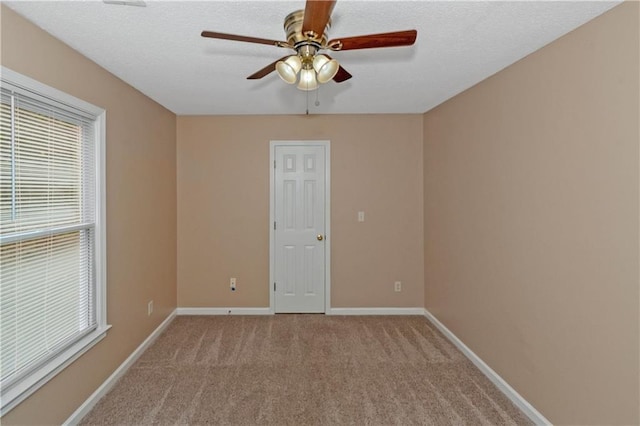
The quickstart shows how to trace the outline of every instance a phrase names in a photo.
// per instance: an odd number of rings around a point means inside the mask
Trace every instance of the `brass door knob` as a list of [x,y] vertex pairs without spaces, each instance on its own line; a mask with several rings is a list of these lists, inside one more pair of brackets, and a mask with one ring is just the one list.
[[324,237],[323,236],[322,234],[318,234],[317,236],[317,240],[322,241]]

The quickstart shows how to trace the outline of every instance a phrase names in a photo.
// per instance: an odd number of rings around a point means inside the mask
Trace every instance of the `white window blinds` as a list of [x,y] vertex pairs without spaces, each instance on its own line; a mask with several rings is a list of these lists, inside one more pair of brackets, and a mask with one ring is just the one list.
[[0,94],[0,276],[0,387],[5,389],[17,383],[26,375],[96,328],[94,253],[96,214],[95,155],[95,117],[48,99],[3,87]]

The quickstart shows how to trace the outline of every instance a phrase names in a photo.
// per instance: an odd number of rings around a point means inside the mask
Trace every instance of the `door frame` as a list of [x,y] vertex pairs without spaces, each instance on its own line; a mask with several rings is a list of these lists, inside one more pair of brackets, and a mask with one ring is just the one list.
[[269,281],[268,285],[269,291],[269,312],[275,315],[275,296],[274,292],[275,272],[275,232],[273,225],[275,220],[275,151],[277,146],[324,146],[325,164],[325,228],[324,232],[325,236],[324,242],[325,266],[325,281],[324,290],[325,296],[324,313],[329,314],[331,307],[331,297],[330,250],[331,242],[330,219],[330,169],[330,140],[270,140],[270,157],[269,168],[270,172],[269,211]]

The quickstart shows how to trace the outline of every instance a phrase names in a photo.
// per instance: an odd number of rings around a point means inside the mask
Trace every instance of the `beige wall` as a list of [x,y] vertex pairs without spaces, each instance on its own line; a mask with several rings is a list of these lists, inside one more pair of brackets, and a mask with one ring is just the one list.
[[[2,34],[2,65],[101,107],[107,110],[107,190],[108,322],[113,325],[106,338],[33,395],[2,418],[2,424],[61,424],[109,376],[176,306],[176,250],[175,115],[160,106],[95,64],[6,8],[2,6],[1,28]],[[146,312],[147,300],[154,300],[155,311],[149,318]]]
[[[269,140],[331,140],[331,281],[332,307],[413,307],[422,305],[424,286],[423,274],[422,126],[422,115],[350,116],[252,116],[178,117],[178,307],[269,307]],[[228,289],[231,276],[238,278],[238,290],[233,293]],[[403,281],[403,292],[392,291],[395,280]],[[358,223],[356,213],[362,209],[366,214],[366,222]]]
[[638,3],[627,2],[424,115],[425,270],[425,301],[426,307],[554,424],[639,424],[639,251],[638,247],[639,71]]
[[[109,322],[114,325],[107,338],[6,416],[2,424],[48,424],[63,422],[176,306],[266,307],[269,300],[268,269],[269,139],[328,139],[332,143],[332,307],[426,306],[551,421],[558,424],[639,423],[638,406],[639,355],[638,172],[639,63],[638,4],[623,5],[424,115],[179,117],[175,116],[93,63],[2,6],[2,65],[107,109],[107,163]],[[228,277],[238,277],[238,292],[229,292]],[[147,318],[146,303],[153,298],[156,312]],[[403,293],[392,292],[394,280],[403,280]],[[358,210],[366,211],[365,223],[355,221]]]

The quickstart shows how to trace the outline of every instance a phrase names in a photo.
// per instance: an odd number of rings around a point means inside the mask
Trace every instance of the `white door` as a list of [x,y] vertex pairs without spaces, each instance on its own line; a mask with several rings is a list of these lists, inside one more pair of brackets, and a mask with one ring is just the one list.
[[325,228],[325,203],[326,199],[325,176],[325,145],[276,145],[274,154],[275,162],[273,194],[274,210],[274,260],[273,264],[275,313],[318,313],[325,312]]

